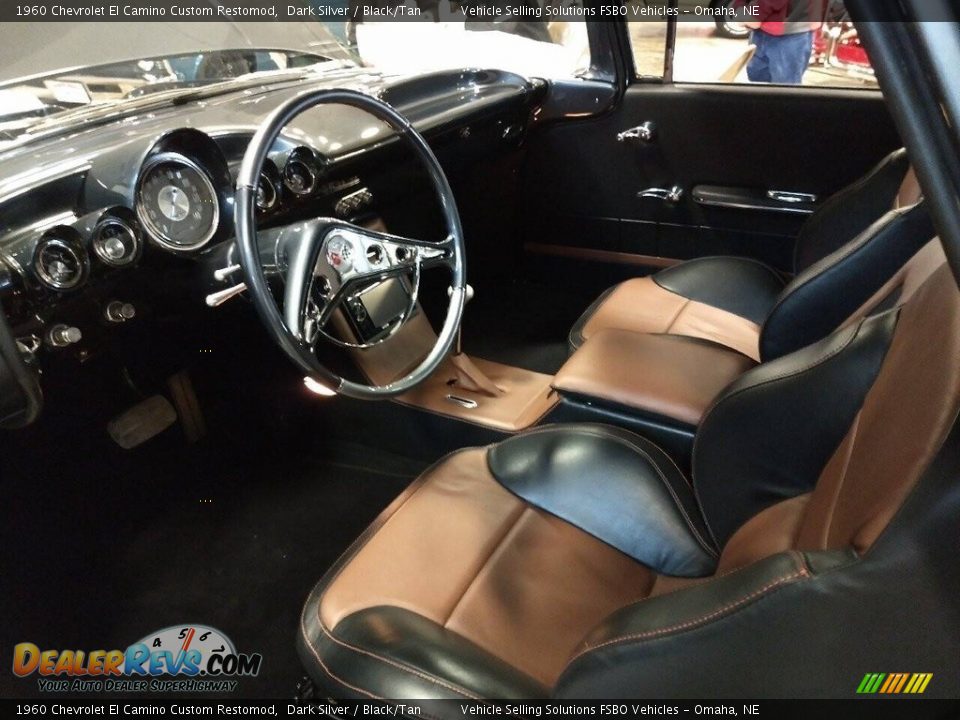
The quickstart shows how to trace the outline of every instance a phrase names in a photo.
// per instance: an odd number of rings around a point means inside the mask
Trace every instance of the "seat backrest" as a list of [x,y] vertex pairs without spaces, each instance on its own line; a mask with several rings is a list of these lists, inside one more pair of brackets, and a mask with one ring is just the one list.
[[[937,268],[900,308],[885,313],[896,320],[889,346],[878,373],[851,423],[823,468],[812,491],[774,505],[753,518],[732,536],[721,558],[721,569],[729,569],[786,549],[816,550],[852,547],[860,555],[869,549],[890,521],[945,440],[956,419],[960,400],[960,293],[943,256]],[[814,392],[843,392],[841,387],[810,388]]]
[[[960,291],[941,252],[922,280],[901,278],[901,305],[880,315],[890,327],[890,341],[863,401],[820,469],[814,489],[778,502],[746,521],[724,545],[716,575],[709,579],[689,582],[677,591],[635,603],[613,613],[591,632],[573,655],[554,691],[560,697],[678,696],[711,697],[853,697],[862,674],[880,669],[934,671],[937,685],[926,694],[950,698],[959,692],[956,647],[960,621],[954,602],[960,587],[956,563],[957,518],[960,511],[960,427]],[[810,376],[805,382],[808,395],[842,395],[845,387]],[[803,444],[806,435],[787,435],[772,421],[766,431],[784,443]],[[724,667],[724,673],[677,672],[690,667]],[[726,478],[731,482],[764,482],[763,476]],[[731,455],[746,449],[737,445],[726,450]],[[776,468],[777,458],[769,458],[767,468]],[[715,508],[704,508],[709,521]]]
[[797,275],[781,292],[762,325],[759,341],[761,361],[772,360],[809,345],[826,336],[835,329],[894,275],[934,234],[932,221],[921,198],[912,204],[890,209],[843,246],[813,263]]
[[866,175],[825,200],[803,226],[797,239],[794,251],[794,273],[798,274],[842,247],[889,211],[913,205],[921,199],[921,190],[912,170],[905,150],[901,148],[889,155]]
[[914,307],[917,293],[935,272],[946,271],[945,258],[939,240],[930,241],[890,278],[839,329],[821,341],[750,370],[725,389],[704,415],[695,438],[692,460],[694,485],[703,511],[718,547],[722,547],[745,521],[771,505],[810,491],[874,388],[894,341],[903,326],[901,314]]

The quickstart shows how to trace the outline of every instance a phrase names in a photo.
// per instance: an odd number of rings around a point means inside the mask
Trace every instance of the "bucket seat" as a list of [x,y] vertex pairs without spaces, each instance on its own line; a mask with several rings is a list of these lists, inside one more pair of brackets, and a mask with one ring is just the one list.
[[[957,540],[960,452],[960,291],[937,243],[935,257],[900,282],[898,305],[745,374],[697,432],[692,477],[686,477],[656,445],[626,430],[591,424],[546,426],[489,446],[462,450],[442,460],[413,483],[322,578],[304,605],[298,640],[299,655],[323,697],[401,698],[853,696],[865,673],[883,670],[934,672],[927,696],[960,694]],[[865,383],[865,393],[840,428],[830,403],[861,392],[856,383]],[[859,343],[857,361],[831,367],[830,359]]]
[[758,362],[775,358],[823,338],[849,316],[935,233],[922,203],[921,192],[903,148],[886,157],[871,173],[827,199],[805,223],[795,243],[793,278],[787,285],[779,274],[765,264],[747,258],[722,256],[693,259],[648,276],[631,279],[605,291],[580,317],[569,334],[569,346],[575,351],[591,336],[604,329],[680,335],[709,340],[735,350]]

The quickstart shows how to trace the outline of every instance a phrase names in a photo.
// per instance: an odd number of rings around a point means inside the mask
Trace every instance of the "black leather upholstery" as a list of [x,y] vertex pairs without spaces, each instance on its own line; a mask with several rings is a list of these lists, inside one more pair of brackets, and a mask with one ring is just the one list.
[[784,286],[783,280],[773,269],[762,263],[747,258],[719,256],[694,259],[660,271],[652,279],[665,289],[694,301],[713,306],[757,323],[762,324]]
[[736,529],[756,513],[777,502],[811,490],[828,458],[835,450],[851,425],[878,373],[895,328],[899,311],[893,310],[844,329],[807,348],[750,370],[729,386],[707,412],[696,434],[692,461],[695,490],[715,542],[722,547]]
[[[337,696],[389,698],[420,698],[455,699],[492,697],[505,699],[546,697],[549,691],[540,684],[464,638],[417,614],[397,607],[375,607],[350,615],[340,622],[332,634],[316,626],[317,648],[310,647],[300,633],[298,647],[301,658],[308,668],[320,663],[337,668],[336,676],[342,690]],[[332,680],[331,674],[323,672],[324,678]]]
[[799,273],[833,252],[858,235],[892,208],[896,196],[909,167],[909,161],[905,149],[900,149],[888,156],[865,176],[827,199],[807,221],[801,229],[794,251],[794,272]]
[[704,523],[687,480],[665,453],[652,443],[624,430],[605,426],[584,424],[546,427],[501,442],[488,452],[488,464],[492,474],[500,483],[530,504],[560,517],[662,574],[689,577],[704,576],[714,571],[718,552],[707,539]]
[[760,337],[760,353],[764,361],[777,358],[825,337],[865,303],[935,234],[930,216],[922,202],[909,208],[888,212],[843,247],[812,264],[789,283],[765,319]]
[[[690,260],[656,273],[651,278],[663,288],[688,299],[704,303],[763,325],[759,357],[766,362],[823,338],[859,309],[935,232],[923,204],[891,211],[910,164],[905,151],[901,149],[888,156],[870,173],[825,201],[804,225],[795,245],[794,280],[785,287],[782,280],[773,270],[751,259],[732,257],[709,257]],[[573,351],[583,343],[582,329],[610,294],[612,287],[586,310],[572,329],[568,340]]]
[[[813,553],[784,552],[690,589],[644,600],[642,606],[629,606],[608,617],[585,641],[579,655],[574,657],[557,684],[555,695],[568,698],[683,697],[761,697],[769,685],[757,676],[770,677],[767,653],[737,658],[735,662],[751,667],[741,678],[729,679],[730,663],[713,648],[729,639],[732,648],[744,641],[759,646],[765,645],[766,626],[750,619],[780,598],[796,611],[801,606],[796,597],[813,586],[817,578],[857,560],[852,551],[825,551]],[[708,644],[714,652],[709,659],[689,657],[673,661],[685,648]],[[733,638],[731,626],[743,622],[756,630]],[[798,687],[785,677],[777,688],[766,690],[776,697],[783,694],[782,687]],[[792,648],[787,645],[771,651],[775,654],[790,654]],[[763,616],[773,627],[778,623],[768,609]],[[689,642],[691,633],[700,636],[697,643]],[[811,688],[811,694],[820,694],[820,687]],[[800,633],[793,639],[803,641]]]
[[[666,633],[613,644],[582,655],[563,675],[555,692],[562,697],[852,698],[863,673],[885,669],[936,673],[923,698],[953,700],[953,705],[936,705],[928,711],[911,702],[910,718],[956,718],[960,691],[955,638],[960,637],[960,613],[955,611],[957,518],[960,514],[960,423],[955,423],[952,433],[908,499],[872,548],[860,558],[837,551],[802,554],[809,577],[792,579],[790,555],[778,555],[699,586],[644,602],[637,610],[657,612],[664,627],[691,621],[686,609],[699,602],[712,620]],[[630,618],[628,611],[617,619],[617,626],[599,627],[593,639],[621,635],[636,622],[650,628],[639,612]],[[727,592],[743,580],[742,592]],[[716,591],[715,583],[731,584]],[[670,616],[674,609],[684,614]]]

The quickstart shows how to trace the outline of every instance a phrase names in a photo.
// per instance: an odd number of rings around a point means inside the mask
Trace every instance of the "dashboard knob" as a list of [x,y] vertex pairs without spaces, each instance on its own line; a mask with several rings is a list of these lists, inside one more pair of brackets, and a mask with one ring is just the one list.
[[109,302],[104,311],[104,315],[107,321],[114,323],[122,323],[133,319],[136,315],[136,307],[130,303],[122,302],[117,300]]
[[60,323],[53,326],[48,332],[46,338],[49,345],[56,348],[63,348],[79,342],[82,338],[82,334],[79,328]]
[[123,260],[127,252],[126,248],[122,241],[116,237],[110,237],[105,239],[102,245],[103,253],[112,260],[117,261]]

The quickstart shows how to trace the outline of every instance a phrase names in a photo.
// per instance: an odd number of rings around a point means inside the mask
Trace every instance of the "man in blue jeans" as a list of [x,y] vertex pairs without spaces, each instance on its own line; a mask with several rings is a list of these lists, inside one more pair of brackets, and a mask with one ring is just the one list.
[[748,79],[753,82],[763,82],[779,84],[801,84],[812,52],[813,34],[822,24],[824,7],[822,0],[754,0],[748,3],[754,9],[746,25],[753,30],[751,40],[757,49],[746,67]]

